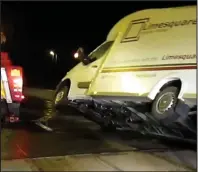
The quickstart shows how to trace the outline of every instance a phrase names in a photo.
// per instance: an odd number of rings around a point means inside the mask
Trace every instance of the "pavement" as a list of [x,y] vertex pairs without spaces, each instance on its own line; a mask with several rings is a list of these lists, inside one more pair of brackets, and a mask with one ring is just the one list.
[[[119,132],[115,133],[106,133],[101,131],[98,125],[85,119],[79,112],[74,109],[67,107],[61,113],[53,112],[52,103],[53,91],[31,88],[27,88],[24,93],[26,98],[24,102],[21,106],[21,114],[22,120],[19,124],[7,125],[3,127],[1,134],[1,170],[4,171],[189,171],[196,170],[196,151],[190,148],[191,146],[180,143],[162,141],[155,138],[146,138],[141,136],[136,133]],[[37,126],[31,121],[42,117],[49,118],[49,126],[55,130],[52,132],[48,132]]]

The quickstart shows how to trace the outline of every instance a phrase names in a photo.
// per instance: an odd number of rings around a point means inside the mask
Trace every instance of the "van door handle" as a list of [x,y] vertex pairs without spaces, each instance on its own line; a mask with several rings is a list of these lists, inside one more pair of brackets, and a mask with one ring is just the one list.
[[93,65],[92,68],[97,68],[98,66],[97,65]]

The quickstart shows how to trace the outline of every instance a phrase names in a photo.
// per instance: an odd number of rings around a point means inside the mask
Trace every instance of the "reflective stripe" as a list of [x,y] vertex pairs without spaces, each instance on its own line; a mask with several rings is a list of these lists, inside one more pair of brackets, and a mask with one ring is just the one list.
[[6,97],[5,92],[3,84],[3,81],[1,79],[1,97],[2,99],[6,99],[6,98],[5,95]]
[[5,68],[1,68],[1,79],[3,82],[3,86],[5,90],[6,95],[6,99],[7,103],[12,103],[12,100],[9,87],[8,82],[7,76]]

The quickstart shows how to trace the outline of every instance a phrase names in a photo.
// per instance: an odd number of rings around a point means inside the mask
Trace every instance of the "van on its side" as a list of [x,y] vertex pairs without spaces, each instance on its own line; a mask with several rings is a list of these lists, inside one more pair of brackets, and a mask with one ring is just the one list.
[[192,105],[196,104],[196,70],[197,66],[196,61],[196,6],[187,6],[182,7],[159,9],[150,9],[136,12],[129,15],[120,20],[111,30],[108,35],[106,41],[99,46],[87,56],[83,52],[81,47],[77,52],[76,57],[82,61],[68,72],[57,87],[55,99],[54,100],[55,106],[62,104],[66,100],[73,101],[78,100],[86,102],[87,100],[96,101],[110,102],[115,100],[121,102],[131,101],[137,103],[149,102],[151,105],[151,114],[158,119],[165,118],[165,112],[176,105],[178,99],[184,100],[186,104]]

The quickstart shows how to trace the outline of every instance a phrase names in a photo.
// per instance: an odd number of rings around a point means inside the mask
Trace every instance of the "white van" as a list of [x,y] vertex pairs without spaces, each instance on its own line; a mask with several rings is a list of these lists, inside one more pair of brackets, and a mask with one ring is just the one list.
[[54,100],[55,105],[59,105],[66,100],[72,101],[81,100],[81,102],[91,100],[107,100],[130,101],[138,103],[147,102],[151,103],[151,114],[160,119],[167,110],[175,106],[178,99],[184,100],[187,104],[196,104],[196,70],[197,66],[196,61],[196,6],[187,6],[182,7],[159,9],[151,9],[139,11],[129,15],[120,20],[110,31],[105,42],[103,43],[87,56],[83,52],[81,47],[74,56],[82,61],[79,64],[69,71],[57,87],[56,96]]

